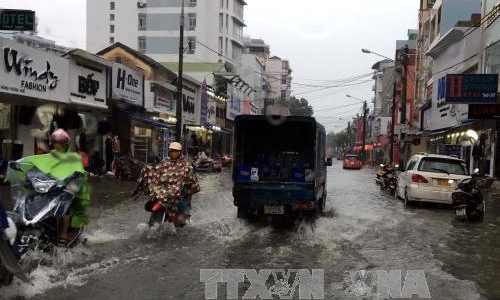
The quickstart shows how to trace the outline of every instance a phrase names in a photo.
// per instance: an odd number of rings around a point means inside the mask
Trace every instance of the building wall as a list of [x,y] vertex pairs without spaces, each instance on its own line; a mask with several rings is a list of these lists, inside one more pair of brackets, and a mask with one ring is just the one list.
[[[479,63],[479,55],[470,60],[465,63],[459,63],[464,61],[475,53],[480,53],[481,49],[480,40],[480,32],[476,30],[458,42],[452,44],[438,56],[434,60],[433,68],[434,72],[433,76],[434,80],[432,94],[432,108],[428,119],[423,121],[428,123],[428,130],[436,130],[452,126],[461,125],[462,121],[467,120],[468,109],[468,105],[464,104],[448,104],[444,103],[445,99],[439,99],[438,94],[439,85],[438,81],[448,74],[458,74],[468,70],[473,66]],[[456,67],[448,68],[455,65]],[[466,31],[466,28],[461,29]],[[469,45],[474,47],[473,49]]]
[[[114,42],[120,42],[134,49],[138,49],[138,37],[144,37],[146,44],[145,54],[160,62],[178,61],[179,36],[181,1],[177,0],[158,0],[146,1],[146,7],[138,8],[137,1],[115,0],[115,9],[110,11],[110,2],[98,0],[87,0],[87,50],[94,53],[111,44],[110,37],[114,36]],[[189,1],[185,1],[185,17],[184,36],[185,62],[216,62],[221,58],[217,52],[221,51],[223,56],[232,57],[233,47],[242,48],[242,37],[234,37],[235,16],[234,7],[236,1],[197,1],[196,6],[188,6]],[[146,14],[146,30],[139,30],[139,14]],[[196,27],[190,27],[188,20],[190,14],[196,14]],[[115,25],[115,34],[110,33],[110,25]],[[115,21],[110,21],[110,13],[115,13]],[[219,49],[221,43],[218,41],[222,41],[222,49]],[[198,41],[188,43],[189,40]],[[223,26],[219,26],[220,21]]]

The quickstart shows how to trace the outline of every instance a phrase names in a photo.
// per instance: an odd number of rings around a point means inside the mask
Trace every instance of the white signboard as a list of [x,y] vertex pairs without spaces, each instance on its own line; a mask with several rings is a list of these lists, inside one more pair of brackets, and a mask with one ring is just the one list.
[[216,101],[212,97],[208,97],[209,101],[207,103],[207,122],[212,125],[215,125],[216,123]]
[[243,98],[242,92],[238,89],[234,88],[232,88],[232,85],[228,84],[228,93],[230,96],[229,100],[227,103],[227,119],[234,120],[236,116],[241,114],[241,110]]
[[60,102],[68,103],[68,80],[69,64],[68,60],[47,52],[38,50],[0,37],[0,47],[2,51],[0,66],[0,92],[5,93]]
[[184,84],[182,99],[182,110],[183,108],[182,114],[183,120],[195,123],[197,123],[196,112],[200,110],[200,101],[195,101],[195,99],[200,99],[197,96],[197,88],[185,85]]
[[144,82],[142,74],[128,67],[118,63],[114,63],[112,73],[112,99],[118,99],[123,100],[132,104],[142,106],[143,92],[143,86]]
[[77,62],[73,60],[70,60],[70,82],[69,93],[71,102],[84,105],[106,109],[107,109],[106,100],[106,71],[105,67],[98,67],[85,63]]

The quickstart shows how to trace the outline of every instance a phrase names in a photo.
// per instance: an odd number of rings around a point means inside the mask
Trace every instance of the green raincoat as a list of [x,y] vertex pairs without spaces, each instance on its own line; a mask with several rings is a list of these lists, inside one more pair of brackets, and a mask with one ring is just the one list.
[[25,157],[19,160],[22,169],[23,163],[28,163],[33,165],[43,172],[52,176],[58,179],[63,179],[77,172],[84,174],[84,181],[79,192],[76,195],[70,209],[69,214],[71,217],[71,227],[76,228],[84,226],[88,224],[88,218],[85,213],[86,208],[90,205],[90,191],[87,180],[88,180],[88,174],[84,169],[81,156],[77,153],[73,152],[60,152],[53,149],[50,153]]

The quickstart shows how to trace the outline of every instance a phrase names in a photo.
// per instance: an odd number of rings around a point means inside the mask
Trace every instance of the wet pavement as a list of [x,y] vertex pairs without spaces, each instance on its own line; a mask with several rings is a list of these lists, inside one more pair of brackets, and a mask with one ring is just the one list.
[[[485,220],[475,223],[455,222],[450,208],[431,205],[404,207],[403,202],[382,192],[373,182],[374,170],[368,167],[361,170],[343,170],[336,160],[328,170],[327,215],[318,219],[314,226],[305,222],[289,229],[258,221],[250,222],[237,219],[232,200],[229,170],[225,169],[222,174],[199,174],[202,191],[193,198],[192,222],[189,226],[176,230],[169,226],[149,229],[146,224],[150,216],[142,209],[143,201],[131,201],[128,196],[134,186],[134,182],[121,182],[111,178],[92,178],[92,206],[89,212],[92,221],[84,233],[89,242],[73,249],[50,254],[36,253],[24,258],[23,264],[29,268],[33,286],[16,280],[12,286],[0,289],[0,299],[206,299],[206,284],[200,281],[200,271],[211,269],[223,270],[248,269],[322,270],[323,299],[369,299],[406,297],[405,286],[418,292],[414,297],[425,297],[427,293],[433,299],[500,299],[498,279],[500,244],[500,206],[497,194],[487,193],[487,207]],[[401,272],[400,293],[388,294],[372,285],[373,274],[378,272]],[[226,284],[218,284],[217,299],[228,299]],[[240,300],[249,289],[249,283],[240,283],[237,290]],[[412,274],[421,274],[424,281],[414,281],[414,290],[407,282]],[[353,275],[361,275],[361,281],[353,281]],[[293,298],[300,298],[297,291]],[[275,295],[274,299],[286,299]]]

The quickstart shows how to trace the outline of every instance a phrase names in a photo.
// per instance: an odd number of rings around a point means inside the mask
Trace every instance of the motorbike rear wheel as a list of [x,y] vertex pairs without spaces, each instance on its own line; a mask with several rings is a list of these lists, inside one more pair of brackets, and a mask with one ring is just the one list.
[[166,221],[166,218],[165,211],[158,211],[152,212],[150,217],[149,224],[148,222],[149,227],[153,227],[156,224],[161,224]]

